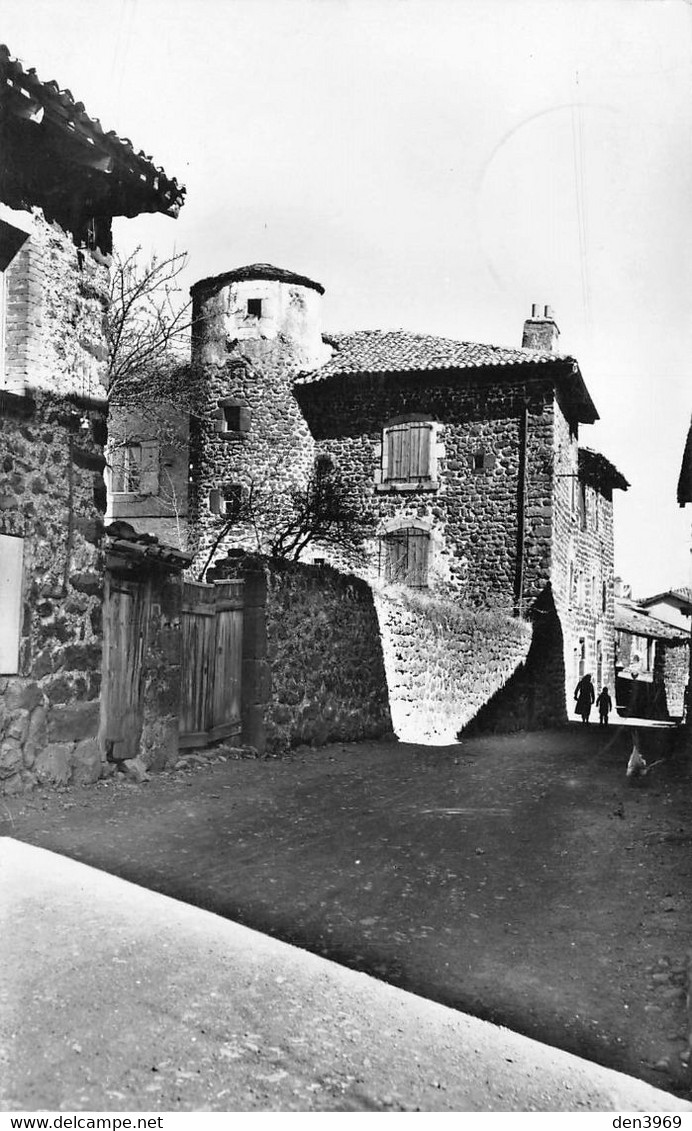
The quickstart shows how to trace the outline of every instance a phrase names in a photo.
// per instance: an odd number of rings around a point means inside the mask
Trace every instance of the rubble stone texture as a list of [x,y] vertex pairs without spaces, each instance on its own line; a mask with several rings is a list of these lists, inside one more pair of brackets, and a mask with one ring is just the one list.
[[10,392],[1,392],[0,437],[0,533],[23,538],[24,550],[21,635],[18,673],[0,675],[0,789],[14,793],[34,785],[94,781],[100,776],[101,762],[97,747],[101,661],[103,563],[100,545],[105,503],[103,444],[105,436],[105,409],[86,399],[105,392],[99,382],[105,355],[103,320],[106,301],[106,270],[89,252],[77,250],[69,237],[34,211],[32,233],[7,271],[7,367]]
[[243,684],[243,740],[274,756],[300,744],[321,746],[334,741],[355,741],[391,733],[392,726],[378,621],[370,588],[364,580],[337,572],[329,566],[319,567],[262,558],[231,557],[217,564],[211,578],[244,577],[245,601]]

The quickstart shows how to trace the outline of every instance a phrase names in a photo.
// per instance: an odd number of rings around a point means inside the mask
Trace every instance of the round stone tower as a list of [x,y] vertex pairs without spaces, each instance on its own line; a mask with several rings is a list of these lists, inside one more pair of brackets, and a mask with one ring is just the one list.
[[203,566],[222,529],[228,530],[214,553],[215,560],[234,545],[256,549],[258,540],[266,546],[274,530],[284,519],[292,492],[304,486],[314,465],[314,442],[293,394],[293,381],[299,372],[317,368],[330,352],[321,339],[321,303],[324,287],[303,276],[266,264],[255,264],[199,281],[191,289],[193,304],[192,365],[198,407],[192,421],[190,463],[190,509],[199,565]]

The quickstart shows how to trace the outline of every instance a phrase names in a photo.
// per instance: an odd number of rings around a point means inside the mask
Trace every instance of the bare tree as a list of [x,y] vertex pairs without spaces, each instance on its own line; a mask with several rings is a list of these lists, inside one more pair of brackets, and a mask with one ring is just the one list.
[[164,377],[188,359],[191,318],[191,302],[182,300],[183,290],[178,280],[187,263],[187,253],[176,253],[160,260],[155,254],[148,262],[141,257],[141,247],[124,258],[114,255],[110,281],[109,310],[107,322],[108,356],[108,386],[111,397],[120,394],[130,379]]
[[373,520],[357,493],[346,483],[338,469],[330,465],[318,464],[304,485],[297,485],[288,491],[278,489],[271,479],[265,479],[261,485],[249,479],[225,516],[219,519],[219,528],[200,575],[202,581],[222,543],[235,531],[242,527],[251,530],[256,550],[274,557],[297,561],[308,546],[314,545],[348,559],[358,559],[362,555],[365,541],[372,533]]

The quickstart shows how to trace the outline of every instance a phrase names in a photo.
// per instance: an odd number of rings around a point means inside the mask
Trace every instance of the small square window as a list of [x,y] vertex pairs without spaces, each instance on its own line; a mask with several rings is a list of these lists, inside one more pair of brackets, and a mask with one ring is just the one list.
[[223,411],[225,424],[227,429],[233,431],[239,431],[240,413],[240,406],[224,406]]
[[241,484],[235,483],[226,483],[222,489],[222,493],[224,512],[227,518],[237,520],[241,514],[243,492]]
[[261,318],[262,316],[262,300],[257,298],[250,298],[247,302],[247,316]]
[[478,449],[470,455],[470,464],[473,471],[477,473],[493,469],[495,462],[495,455],[482,449]]
[[234,434],[249,432],[251,423],[251,413],[248,407],[235,403],[231,400],[221,400],[214,428],[216,432],[226,432]]

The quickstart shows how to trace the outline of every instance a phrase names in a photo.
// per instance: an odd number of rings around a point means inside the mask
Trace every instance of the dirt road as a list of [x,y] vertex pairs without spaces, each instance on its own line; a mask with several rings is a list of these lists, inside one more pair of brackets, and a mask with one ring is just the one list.
[[690,886],[692,831],[692,773],[682,756],[657,767],[643,789],[627,785],[624,772],[630,745],[627,735],[574,728],[566,731],[475,740],[445,749],[382,743],[300,750],[287,762],[231,760],[161,776],[139,787],[117,781],[83,789],[5,801],[2,833],[58,851],[154,889],[214,911],[415,992],[644,1079],[687,1098],[690,1094],[684,967],[692,933]]

